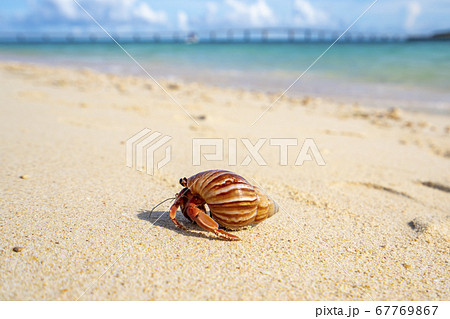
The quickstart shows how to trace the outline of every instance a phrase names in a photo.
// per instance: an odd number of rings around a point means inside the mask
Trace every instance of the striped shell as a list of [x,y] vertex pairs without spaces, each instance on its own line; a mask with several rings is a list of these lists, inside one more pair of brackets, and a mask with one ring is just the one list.
[[259,188],[250,184],[242,177],[230,171],[216,170],[212,170],[199,173],[187,179],[186,187],[189,188],[193,195],[197,195],[203,199],[210,209],[212,218],[221,225],[229,229],[238,229],[254,223],[258,223],[275,214],[278,210],[278,205]]

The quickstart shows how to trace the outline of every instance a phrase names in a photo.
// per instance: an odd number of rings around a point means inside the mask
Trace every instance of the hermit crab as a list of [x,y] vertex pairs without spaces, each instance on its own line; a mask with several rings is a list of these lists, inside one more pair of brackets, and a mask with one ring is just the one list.
[[[181,192],[177,194],[176,198],[170,209],[170,217],[176,226],[182,229],[186,228],[176,220],[177,209],[180,208],[184,216],[189,220],[196,223],[204,229],[213,232],[222,239],[231,240],[240,240],[240,238],[221,229],[219,229],[219,225],[227,229],[236,230],[252,224],[258,223],[275,214],[278,210],[278,205],[264,192],[256,186],[252,185],[242,177],[232,172],[223,170],[211,170],[198,173],[188,178],[184,178],[180,179],[180,184],[184,187]],[[205,204],[210,210],[211,217],[207,215]]]

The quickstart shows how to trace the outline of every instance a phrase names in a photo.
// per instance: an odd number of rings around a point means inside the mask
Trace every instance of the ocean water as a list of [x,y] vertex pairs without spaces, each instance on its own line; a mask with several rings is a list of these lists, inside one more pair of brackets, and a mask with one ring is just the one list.
[[[122,45],[147,71],[155,77],[185,81],[198,81],[215,85],[264,91],[273,93],[282,92],[300,76],[299,80],[286,94],[294,96],[320,96],[346,102],[357,102],[372,106],[398,107],[416,110],[450,114],[450,41],[444,42],[357,43],[337,43],[305,73],[308,68],[327,48],[330,44],[318,43],[246,43],[236,44],[133,43]],[[0,60],[32,62],[71,67],[85,67],[107,72],[147,76],[115,43],[85,43],[83,44],[0,44]]]

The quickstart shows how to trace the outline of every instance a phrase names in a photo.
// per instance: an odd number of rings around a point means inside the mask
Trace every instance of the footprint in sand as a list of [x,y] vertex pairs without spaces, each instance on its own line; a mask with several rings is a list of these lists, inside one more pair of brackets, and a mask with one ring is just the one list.
[[442,240],[447,241],[450,239],[450,221],[448,217],[444,218],[436,216],[420,216],[413,219],[406,224],[418,235],[427,235],[427,243],[440,241]]
[[354,185],[358,185],[363,186],[374,189],[379,190],[385,191],[390,193],[393,194],[407,198],[412,200],[416,200],[414,198],[405,193],[395,190],[391,188],[387,187],[372,183],[362,182],[349,182],[346,184]]
[[436,183],[429,181],[425,181],[427,182],[418,182],[424,186],[439,190],[445,192],[450,193],[450,187],[446,186],[442,184]]

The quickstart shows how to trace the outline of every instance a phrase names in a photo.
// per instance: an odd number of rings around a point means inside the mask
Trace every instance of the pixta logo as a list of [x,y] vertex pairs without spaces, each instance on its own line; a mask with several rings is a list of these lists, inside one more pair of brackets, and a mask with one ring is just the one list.
[[163,135],[162,133],[145,128],[130,138],[126,142],[126,163],[127,167],[131,167],[135,166],[137,170],[141,171],[145,170],[147,174],[154,175],[155,167],[159,170],[171,161],[171,145],[165,146],[164,157],[155,163],[155,157],[158,151],[173,138],[167,135]]
[[[302,141],[296,138],[261,138],[254,142],[247,138],[232,138],[228,139],[216,138],[192,138],[192,166],[199,166],[208,161],[222,161],[224,165],[233,166],[247,166],[252,163],[261,166],[268,166],[267,162],[262,153],[263,148],[272,148],[270,149],[265,149],[265,153],[273,155],[271,165],[275,164],[273,154],[278,154],[278,165],[283,166],[291,165],[300,166],[307,162],[314,162],[320,166],[324,166],[325,162],[315,142],[312,138],[307,138]],[[170,145],[166,145],[173,137],[145,128],[127,140],[126,145],[126,164],[129,168],[134,167],[140,171],[146,171],[147,174],[154,175],[155,171],[160,169],[170,162],[172,157],[172,149]],[[295,153],[295,163],[293,160],[293,150]]]
[[[216,138],[194,138],[192,145],[192,162],[193,166],[200,166],[203,159],[209,161],[225,161],[224,149],[226,143],[228,152],[228,166],[234,166],[238,165],[237,157],[238,149],[238,139],[228,139],[224,144],[224,139]],[[265,146],[268,139],[262,137],[253,144],[248,138],[242,138],[240,141],[248,155],[238,164],[241,166],[247,166],[254,160],[258,166],[268,166],[264,158],[260,153],[261,149]],[[324,166],[325,162],[314,140],[310,138],[304,140],[296,158],[294,166],[301,166],[306,161],[315,161],[317,165]],[[284,166],[288,166],[289,150],[299,145],[299,140],[296,138],[270,138],[269,141],[270,146],[278,149],[279,155],[279,165]],[[209,147],[209,151],[213,147],[214,151],[207,153],[202,151],[204,147]]]

